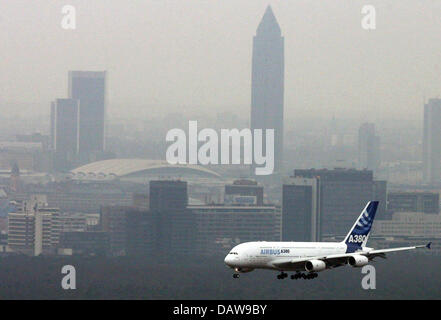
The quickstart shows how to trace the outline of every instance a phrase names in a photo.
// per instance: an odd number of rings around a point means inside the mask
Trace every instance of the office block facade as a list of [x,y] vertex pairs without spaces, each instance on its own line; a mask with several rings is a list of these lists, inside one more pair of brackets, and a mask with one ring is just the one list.
[[20,206],[18,206],[16,211],[8,214],[8,246],[11,251],[33,256],[37,256],[41,254],[55,254],[59,241],[61,230],[59,218],[59,210],[56,208],[50,208],[40,199],[33,199],[22,202]]
[[192,230],[195,234],[194,247],[198,256],[225,256],[234,245],[244,242],[253,241],[281,241],[281,212],[280,208],[270,205],[266,206],[238,206],[210,205],[208,206],[189,206],[188,208],[194,216],[194,226]]
[[79,121],[80,109],[79,100],[71,99],[58,99],[51,105],[51,138],[54,155],[54,166],[57,171],[66,171],[72,169],[76,165],[78,160],[79,138]]
[[[332,237],[343,238],[347,233],[362,210],[370,200],[378,200],[374,197],[380,197],[384,198],[387,196],[380,194],[382,189],[384,193],[386,188],[374,188],[373,171],[366,170],[344,169],[335,169],[331,170],[323,169],[308,169],[304,170],[294,170],[294,178],[307,178],[319,180],[320,205],[320,230],[319,232],[321,239]],[[379,208],[377,212],[378,217],[383,214]]]
[[439,193],[427,192],[390,192],[388,195],[388,203],[387,207],[389,211],[394,212],[422,212],[428,214],[439,214]]
[[[149,194],[150,204],[150,213],[155,221],[156,235],[156,247],[155,251],[159,253],[168,253],[172,255],[183,255],[188,254],[193,250],[194,234],[194,221],[193,216],[187,208],[188,200],[187,182],[176,180],[156,180],[150,182],[150,190]],[[165,258],[164,254],[162,257]]]
[[96,159],[97,155],[104,151],[105,143],[105,124],[106,102],[106,72],[82,71],[69,71],[69,80],[68,95],[70,99],[74,99],[80,101],[81,109],[79,116],[79,129],[78,150],[81,163],[91,162]]
[[288,182],[283,185],[282,206],[282,237],[283,241],[320,241],[320,190],[319,186],[320,180],[316,178],[291,178]]

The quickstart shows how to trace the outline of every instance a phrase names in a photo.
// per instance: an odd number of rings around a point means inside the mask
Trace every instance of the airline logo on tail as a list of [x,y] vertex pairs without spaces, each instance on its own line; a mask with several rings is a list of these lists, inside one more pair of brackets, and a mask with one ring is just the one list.
[[378,205],[379,201],[370,201],[367,205],[350,231],[346,237],[344,241],[347,246],[347,253],[354,252],[361,249],[362,247],[366,245],[372,225],[374,220]]

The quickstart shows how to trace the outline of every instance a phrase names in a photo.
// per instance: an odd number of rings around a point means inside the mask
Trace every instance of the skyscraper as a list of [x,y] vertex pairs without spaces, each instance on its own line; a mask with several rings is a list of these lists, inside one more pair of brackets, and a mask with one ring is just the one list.
[[320,241],[320,179],[315,177],[313,178],[291,178],[289,182],[283,185],[282,230],[282,241]]
[[[251,124],[251,129],[262,129],[265,134],[265,129],[274,129],[274,171],[277,172],[281,169],[283,154],[283,118],[284,96],[284,39],[281,35],[281,30],[270,6],[268,6],[264,15],[257,29],[256,35],[253,40],[252,73]],[[265,145],[265,135],[263,135],[263,151],[266,152]]]
[[176,180],[152,180],[150,183],[149,197],[150,201],[150,211],[153,218],[156,231],[156,252],[160,254],[160,259],[166,259],[170,255],[187,255],[194,247],[194,215],[187,209],[188,199],[187,182]]
[[365,123],[360,126],[359,130],[358,141],[358,165],[359,169],[366,169],[371,170],[375,173],[380,163],[380,139],[375,133],[375,125],[372,123]]
[[105,101],[106,85],[106,72],[78,71],[69,71],[69,87],[68,92],[69,98],[79,100],[81,107],[81,111],[79,115],[79,154],[81,162],[85,163],[95,160],[96,155],[104,150],[105,109],[106,109]]
[[52,148],[55,153],[54,163],[56,170],[67,170],[72,169],[77,160],[78,148],[79,124],[79,116],[80,112],[79,101],[74,99],[58,99],[51,104],[51,140]]
[[423,176],[424,182],[431,184],[439,184],[441,181],[441,128],[440,124],[441,120],[441,99],[430,99],[424,106],[424,118],[423,151]]
[[[346,234],[361,210],[364,208],[368,201],[386,199],[386,183],[374,181],[372,171],[366,170],[344,169],[335,169],[331,170],[323,169],[307,169],[305,170],[294,170],[294,177],[299,178],[318,179],[319,205],[320,209],[319,216],[319,228],[318,232],[322,240],[331,237],[336,237],[342,239]],[[381,219],[384,214],[379,206],[377,213],[377,219]]]

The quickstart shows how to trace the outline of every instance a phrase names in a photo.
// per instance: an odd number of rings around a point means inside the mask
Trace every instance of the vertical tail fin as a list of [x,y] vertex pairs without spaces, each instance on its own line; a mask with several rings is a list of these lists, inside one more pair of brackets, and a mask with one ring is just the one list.
[[371,229],[374,220],[378,205],[379,201],[370,201],[366,206],[355,223],[343,241],[347,246],[347,252],[354,252],[361,249],[366,245]]

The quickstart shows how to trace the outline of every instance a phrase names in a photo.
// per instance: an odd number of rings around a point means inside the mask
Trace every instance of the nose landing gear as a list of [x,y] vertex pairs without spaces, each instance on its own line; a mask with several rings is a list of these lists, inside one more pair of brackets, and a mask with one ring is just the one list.
[[238,277],[239,279],[239,274],[235,273],[234,275],[233,273],[233,278],[237,279]]

